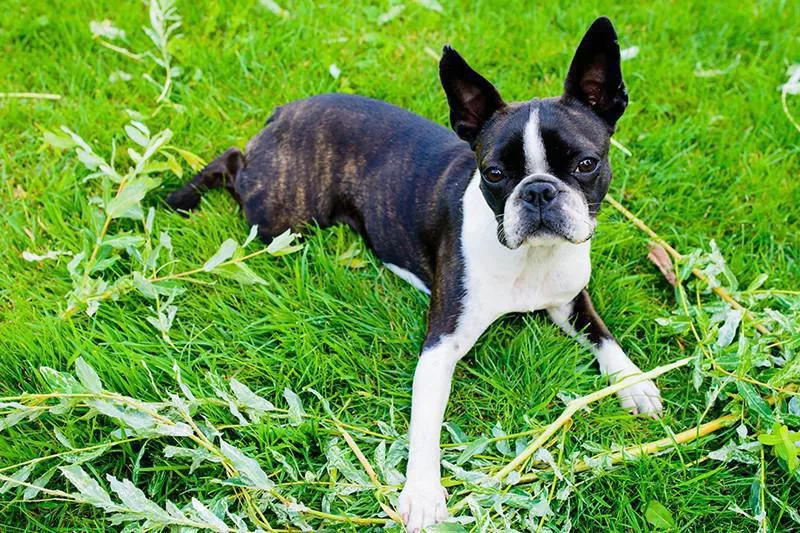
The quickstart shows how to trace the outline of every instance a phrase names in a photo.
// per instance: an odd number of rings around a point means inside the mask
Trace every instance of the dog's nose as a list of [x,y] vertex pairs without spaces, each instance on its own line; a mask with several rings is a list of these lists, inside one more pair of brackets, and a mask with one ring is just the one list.
[[558,191],[552,183],[544,181],[533,181],[526,185],[521,194],[522,200],[526,203],[536,207],[541,207],[553,201],[558,194]]

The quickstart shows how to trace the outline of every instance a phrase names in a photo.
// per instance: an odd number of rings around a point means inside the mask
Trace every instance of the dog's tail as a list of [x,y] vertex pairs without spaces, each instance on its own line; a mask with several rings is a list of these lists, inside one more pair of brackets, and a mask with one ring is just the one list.
[[166,199],[169,206],[176,210],[188,211],[194,209],[199,203],[202,195],[208,190],[224,186],[241,205],[241,201],[235,189],[235,182],[236,178],[245,165],[245,158],[242,152],[237,148],[230,148],[211,162],[181,188],[169,194]]

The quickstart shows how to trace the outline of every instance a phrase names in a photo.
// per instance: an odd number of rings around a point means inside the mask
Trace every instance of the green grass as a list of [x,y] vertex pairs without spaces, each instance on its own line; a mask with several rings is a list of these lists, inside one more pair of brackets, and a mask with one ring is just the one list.
[[[631,100],[616,136],[634,155],[614,151],[612,193],[679,249],[687,251],[715,240],[744,284],[765,271],[771,288],[795,289],[800,286],[800,135],[782,113],[779,90],[789,65],[800,61],[800,4],[795,2],[601,3],[445,2],[443,16],[409,1],[400,16],[380,27],[375,20],[390,4],[285,2],[293,17],[281,20],[256,2],[215,2],[202,9],[181,0],[182,36],[171,46],[175,61],[183,70],[170,98],[182,107],[163,106],[147,123],[153,131],[171,127],[175,144],[209,159],[231,145],[243,146],[278,104],[324,91],[355,92],[395,103],[444,124],[448,115],[434,60],[426,51],[450,42],[510,100],[557,94],[576,44],[593,17],[605,13],[615,22],[622,47],[639,46],[640,55],[622,64]],[[145,320],[151,302],[133,295],[102,305],[97,315],[60,319],[71,284],[64,259],[39,264],[22,261],[21,251],[79,250],[91,215],[84,169],[73,156],[42,147],[40,130],[67,125],[105,154],[128,120],[126,108],[153,114],[158,89],[140,77],[157,71],[100,46],[89,31],[89,21],[108,18],[127,32],[131,50],[146,49],[147,7],[139,2],[11,2],[0,13],[0,91],[54,92],[64,96],[60,101],[0,99],[0,255],[0,396],[43,390],[39,366],[70,369],[79,355],[96,367],[108,389],[139,398],[156,399],[147,368],[160,388],[175,390],[170,365],[177,359],[191,387],[211,394],[204,373],[236,378],[278,404],[284,387],[318,389],[345,423],[370,428],[392,416],[401,432],[408,426],[411,378],[425,329],[426,297],[396,278],[368,253],[365,269],[347,269],[336,260],[358,238],[344,228],[309,232],[303,252],[279,258],[261,256],[249,263],[269,284],[249,288],[224,280],[191,286],[176,302],[180,309],[168,345]],[[564,405],[555,397],[561,390],[583,395],[603,386],[587,353],[540,316],[513,316],[494,325],[459,366],[447,416],[473,437],[489,432],[498,420],[509,433],[552,422]],[[652,499],[665,504],[683,530],[725,531],[755,529],[755,524],[729,509],[735,503],[746,510],[756,469],[703,459],[735,434],[732,428],[710,439],[604,473],[579,477],[567,512],[575,530],[645,530],[644,509]],[[634,361],[646,370],[693,352],[692,340],[677,338],[654,321],[675,308],[674,294],[647,259],[644,237],[618,213],[606,207],[594,244],[591,291],[599,311]],[[667,412],[660,422],[628,417],[611,398],[576,418],[566,441],[567,453],[590,443],[606,448],[654,440],[696,424],[705,406],[702,390],[695,393],[688,368],[659,378]],[[242,240],[249,229],[232,200],[214,191],[190,219],[166,211],[162,198],[181,180],[166,174],[166,184],[145,201],[157,207],[156,229],[170,231],[183,270],[201,265],[228,236]],[[156,500],[212,497],[218,485],[147,453],[138,463],[139,443],[109,452],[92,472],[134,478]],[[292,428],[266,423],[245,428],[239,437],[269,473],[280,469],[269,449],[293,456],[303,469],[318,468],[329,431],[315,424]],[[22,504],[11,492],[0,501],[0,527],[5,530],[100,530],[108,525],[99,510],[53,502]],[[0,467],[59,451],[51,419],[41,419],[0,433]],[[105,439],[110,426],[102,421],[74,419],[59,429],[84,446]],[[771,458],[767,489],[795,508],[800,502],[795,482]],[[366,497],[337,507],[362,516],[377,516],[375,500]],[[772,527],[785,530],[794,524],[771,502],[767,509]],[[695,69],[726,68],[740,55],[736,68],[718,77],[696,77]],[[297,492],[310,505],[319,506],[320,494],[311,488]],[[109,75],[119,69],[134,74],[131,82],[109,82]],[[337,81],[327,71],[333,62],[343,71]],[[705,420],[723,413],[723,403],[714,407]],[[800,115],[800,100],[788,104]]]

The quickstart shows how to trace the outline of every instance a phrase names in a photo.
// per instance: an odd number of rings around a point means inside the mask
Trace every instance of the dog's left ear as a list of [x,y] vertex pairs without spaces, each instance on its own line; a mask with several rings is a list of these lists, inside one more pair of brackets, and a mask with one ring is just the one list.
[[587,105],[608,124],[613,132],[616,123],[623,113],[628,103],[628,96],[623,82],[620,64],[620,51],[615,30],[610,20],[604,16],[594,21],[583,38],[572,61],[564,86],[564,99],[573,98]]
[[480,130],[489,118],[498,110],[505,106],[500,94],[490,82],[470,67],[467,63],[454,49],[448,45],[443,48],[443,54],[439,65],[440,79],[446,94],[450,110],[450,116],[451,126],[458,136],[469,143],[472,148]]

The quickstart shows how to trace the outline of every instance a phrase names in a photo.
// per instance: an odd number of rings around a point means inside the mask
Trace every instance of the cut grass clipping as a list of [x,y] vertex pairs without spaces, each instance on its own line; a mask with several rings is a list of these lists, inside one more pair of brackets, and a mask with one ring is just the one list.
[[[138,311],[126,320],[151,329],[162,366],[154,372],[141,360],[148,387],[135,396],[119,393],[120,377],[71,345],[63,357],[75,362],[68,369],[43,366],[31,378],[41,392],[0,396],[0,437],[6,450],[30,438],[31,448],[53,451],[20,461],[0,460],[0,508],[43,529],[57,527],[68,510],[81,505],[82,528],[102,528],[107,522],[128,530],[178,528],[229,531],[401,528],[396,510],[407,451],[406,422],[395,414],[394,397],[386,394],[386,374],[377,374],[376,394],[325,396],[313,388],[256,385],[205,362],[201,377],[190,362],[196,344],[222,356],[242,350],[223,326],[215,344],[193,330],[189,343],[177,343],[176,323],[190,323],[194,299],[219,309],[200,297],[203,289],[228,283],[261,286],[284,322],[298,322],[294,301],[253,263],[286,261],[287,281],[301,294],[316,282],[304,260],[324,248],[317,243],[298,245],[298,236],[288,231],[266,247],[256,247],[257,229],[214,233],[213,247],[187,256],[176,252],[168,221],[177,218],[150,205],[163,193],[162,183],[185,180],[184,169],[198,170],[204,162],[191,151],[177,146],[172,130],[148,127],[163,113],[182,113],[189,86],[203,77],[196,71],[191,80],[182,67],[182,17],[173,1],[150,1],[143,33],[122,30],[109,20],[86,22],[87,30],[118,68],[102,75],[113,83],[143,80],[146,112],[116,111],[125,123],[105,148],[80,127],[39,127],[44,145],[62,153],[59,160],[83,179],[76,191],[84,225],[64,224],[58,248],[30,235],[30,246],[18,252],[27,264],[68,280],[69,288],[58,294],[62,325],[101,343],[109,358],[120,357],[102,342],[106,317]],[[745,487],[724,510],[741,518],[737,526],[765,531],[800,527],[795,485],[800,479],[800,403],[796,385],[800,371],[800,291],[765,287],[768,274],[738,276],[715,241],[682,254],[611,195],[614,223],[628,226],[641,251],[636,260],[644,264],[648,252],[674,293],[675,309],[661,313],[656,322],[671,334],[673,361],[591,392],[553,394],[522,426],[508,432],[499,421],[468,428],[448,419],[442,460],[452,519],[432,531],[568,531],[579,514],[584,528],[606,503],[592,500],[597,487],[621,491],[629,471],[660,468],[655,456],[664,454],[694,477],[683,482],[689,489],[720,471],[736,472],[728,478]],[[665,418],[650,442],[623,445],[626,431],[640,432],[607,398],[622,387],[645,379],[675,376],[673,384],[688,376],[690,385],[666,391],[667,411],[685,405],[683,423]],[[650,491],[633,519],[620,512],[605,521],[624,530],[646,523],[656,529],[691,529],[705,512],[702,499],[694,513],[676,508],[667,491]],[[428,0],[370,14],[378,27],[391,30],[406,15],[438,17],[446,8]],[[348,236],[333,261],[337,269],[363,272],[373,265],[358,241]],[[800,128],[790,111],[789,97],[800,93],[800,68],[792,66],[775,102],[793,128]],[[71,96],[28,90],[0,93],[0,99],[59,105]],[[595,419],[592,410],[607,412],[602,427],[620,429],[600,445],[582,438]],[[320,330],[341,311],[342,301],[330,298],[308,326]],[[730,76],[747,61],[738,55],[725,69],[695,68],[697,78]],[[304,14],[265,0],[259,4],[285,25]],[[349,89],[345,58],[324,67],[341,90]],[[373,419],[355,414],[364,401],[387,406]],[[246,308],[238,294],[221,304],[231,313]],[[486,367],[458,366],[469,377],[484,379]],[[263,338],[266,348],[292,339]],[[436,54],[427,45],[419,53],[427,61]],[[625,49],[629,60],[640,54],[636,46]],[[479,398],[487,409],[494,409],[493,398]],[[617,142],[619,152],[631,158],[633,152]],[[399,379],[410,383],[410,372],[403,372]],[[299,342],[295,350],[316,349]],[[217,222],[236,216],[223,212]],[[635,237],[640,229],[651,242]]]

